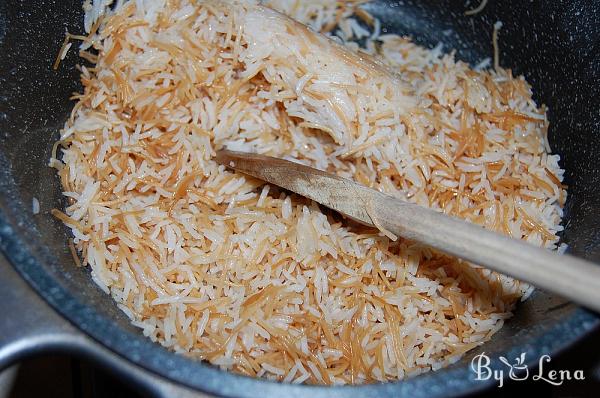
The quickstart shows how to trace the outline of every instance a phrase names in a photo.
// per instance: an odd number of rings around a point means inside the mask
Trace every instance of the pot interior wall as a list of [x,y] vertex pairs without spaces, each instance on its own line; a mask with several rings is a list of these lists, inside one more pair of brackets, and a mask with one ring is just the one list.
[[[0,118],[0,247],[25,278],[59,311],[85,331],[114,350],[150,369],[191,385],[228,394],[246,395],[245,387],[261,388],[265,394],[274,393],[281,385],[251,380],[221,372],[207,365],[192,362],[172,354],[143,338],[114,304],[90,279],[87,270],[75,268],[67,245],[68,231],[49,214],[50,209],[63,206],[59,182],[53,170],[47,166],[53,144],[73,104],[68,97],[80,88],[76,66],[80,60],[73,49],[56,72],[51,68],[64,36],[65,28],[74,34],[82,31],[81,1],[40,0],[36,2],[8,0],[0,4]],[[492,55],[491,34],[493,24],[500,19],[504,25],[500,33],[501,64],[526,77],[533,86],[537,102],[548,105],[551,124],[549,135],[553,149],[561,155],[569,192],[565,213],[565,230],[562,238],[576,255],[600,262],[600,164],[597,160],[600,153],[600,107],[597,87],[599,80],[599,4],[592,1],[490,2],[481,14],[470,18],[464,15],[465,7],[462,1],[405,1],[399,2],[380,1],[364,6],[382,20],[385,31],[411,35],[421,44],[431,47],[441,42],[446,50],[457,49],[456,57],[474,64]],[[533,353],[559,349],[599,322],[595,316],[551,295],[537,291],[532,298],[519,307],[515,315],[495,338],[480,349],[492,354],[519,353],[526,348]],[[380,388],[379,393],[397,392],[430,379],[443,386],[443,379],[458,375],[468,378],[467,358],[445,370],[417,378],[423,380],[364,388]],[[32,215],[32,197],[39,199],[42,213]],[[207,378],[218,380],[214,385]]]

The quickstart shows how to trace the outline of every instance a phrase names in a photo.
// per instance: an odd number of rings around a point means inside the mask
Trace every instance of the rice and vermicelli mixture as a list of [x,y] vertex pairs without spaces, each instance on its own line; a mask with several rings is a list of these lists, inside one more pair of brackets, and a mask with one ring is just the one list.
[[534,104],[528,83],[505,70],[478,71],[437,49],[424,49],[399,36],[380,33],[379,22],[351,2],[278,0],[266,3],[315,29],[309,28],[269,8],[246,1],[139,0],[119,2],[108,9],[104,0],[86,4],[86,32],[79,54],[95,65],[80,68],[84,88],[62,133],[52,165],[57,168],[70,204],[65,212],[53,211],[73,230],[73,243],[96,282],[149,338],[175,351],[244,374],[293,382],[336,384],[400,379],[443,367],[490,338],[510,315],[515,303],[531,292],[531,287],[403,239],[392,241],[376,230],[351,223],[305,199],[228,170],[212,161],[216,150],[226,147],[288,158],[343,176],[406,200],[456,216],[536,245],[556,249],[565,194],[557,155],[551,155],[546,136],[548,125],[545,111]]

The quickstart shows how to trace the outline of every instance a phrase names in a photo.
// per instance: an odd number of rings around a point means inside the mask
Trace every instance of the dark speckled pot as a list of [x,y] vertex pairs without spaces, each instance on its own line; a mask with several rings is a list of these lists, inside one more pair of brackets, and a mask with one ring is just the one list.
[[[68,56],[58,72],[51,71],[51,66],[62,41],[64,31],[80,32],[82,24],[80,0],[8,0],[0,3],[0,188],[0,248],[8,260],[39,294],[67,320],[105,347],[114,352],[114,361],[127,361],[176,383],[221,396],[339,396],[441,396],[466,394],[486,387],[490,384],[475,380],[468,363],[475,354],[484,351],[493,359],[492,366],[501,366],[496,359],[500,354],[512,359],[524,351],[530,365],[542,354],[555,354],[600,324],[598,317],[559,298],[539,291],[517,309],[516,314],[492,340],[448,368],[401,382],[352,387],[322,387],[294,386],[253,379],[223,372],[211,366],[173,354],[144,338],[116,307],[111,299],[96,287],[85,270],[75,268],[66,244],[68,233],[49,213],[50,208],[62,206],[59,183],[52,169],[46,167],[53,143],[72,106],[67,97],[79,88],[75,53]],[[597,159],[600,152],[600,3],[593,1],[534,1],[490,2],[482,13],[473,17],[464,17],[464,1],[406,1],[378,2],[365,6],[380,17],[387,31],[412,35],[419,43],[430,46],[442,41],[447,49],[456,48],[458,58],[474,63],[492,54],[491,39],[492,25],[499,19],[505,24],[500,33],[501,64],[519,74],[524,74],[534,87],[537,102],[548,105],[551,124],[550,139],[554,149],[561,155],[569,190],[563,238],[573,254],[595,261],[600,261],[600,163]],[[34,196],[40,199],[42,213],[32,216],[31,203]],[[6,318],[17,323],[20,313],[15,313]]]

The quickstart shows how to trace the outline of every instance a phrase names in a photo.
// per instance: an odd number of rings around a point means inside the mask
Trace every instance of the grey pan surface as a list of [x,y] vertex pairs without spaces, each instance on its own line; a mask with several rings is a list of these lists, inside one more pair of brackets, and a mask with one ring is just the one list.
[[[530,366],[543,354],[555,354],[600,324],[597,315],[541,291],[519,306],[514,316],[493,339],[450,367],[401,382],[349,387],[294,386],[254,379],[223,372],[214,367],[173,354],[144,338],[115,306],[112,300],[93,284],[86,270],[75,268],[67,246],[68,231],[49,214],[49,210],[63,205],[58,179],[47,165],[52,145],[72,106],[68,96],[79,89],[76,55],[69,55],[57,73],[50,68],[67,27],[72,32],[82,32],[81,2],[74,0],[40,0],[35,2],[7,0],[0,4],[0,123],[0,250],[31,287],[76,328],[116,354],[113,359],[129,362],[172,381],[220,396],[315,396],[441,396],[465,394],[487,387],[489,383],[475,380],[468,363],[475,354],[485,351],[492,359],[492,367],[501,367],[497,357],[515,358],[524,352]],[[500,35],[502,65],[513,68],[516,74],[524,74],[533,85],[537,100],[550,108],[550,141],[563,160],[569,192],[565,213],[565,229],[562,239],[569,244],[573,254],[598,262],[600,258],[600,164],[597,160],[600,150],[600,97],[598,88],[600,80],[600,4],[593,1],[536,1],[490,2],[482,14],[469,18],[463,15],[465,8],[462,1],[379,1],[365,6],[381,18],[386,30],[411,35],[422,45],[432,46],[442,41],[447,49],[456,48],[458,58],[474,63],[491,54],[491,32],[493,23],[500,19],[504,25]],[[41,213],[34,216],[30,208],[33,196],[40,200]],[[9,313],[17,323],[20,313]]]

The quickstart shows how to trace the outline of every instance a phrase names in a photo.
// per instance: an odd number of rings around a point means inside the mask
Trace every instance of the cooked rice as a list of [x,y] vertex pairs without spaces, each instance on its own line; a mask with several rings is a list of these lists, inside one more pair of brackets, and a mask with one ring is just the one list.
[[[60,160],[52,159],[71,204],[64,212],[52,210],[73,232],[73,242],[96,282],[149,338],[175,351],[244,374],[299,383],[345,384],[406,378],[452,363],[498,331],[518,300],[532,291],[531,287],[400,238],[394,242],[376,230],[349,223],[309,201],[243,175],[232,173],[212,160],[216,150],[225,147],[285,157],[335,173],[392,195],[451,214],[532,244],[555,250],[566,193],[557,155],[551,155],[546,136],[548,125],[545,109],[535,106],[528,82],[506,70],[476,71],[437,47],[430,51],[394,34],[380,34],[380,22],[354,7],[360,2],[272,0],[270,4],[323,33],[338,35],[339,45],[268,8],[241,1],[122,1],[111,11],[108,0],[86,3],[86,31],[92,33],[80,46],[98,64],[80,69],[84,88],[61,134]],[[355,39],[365,42],[360,54]]]
[[35,197],[33,197],[32,200],[32,213],[35,215],[39,214],[40,210],[40,205],[39,200]]

